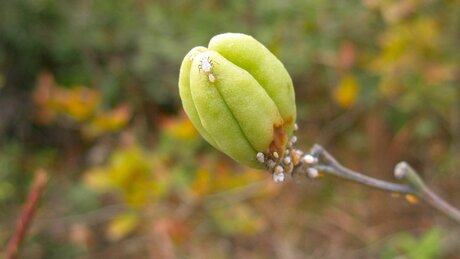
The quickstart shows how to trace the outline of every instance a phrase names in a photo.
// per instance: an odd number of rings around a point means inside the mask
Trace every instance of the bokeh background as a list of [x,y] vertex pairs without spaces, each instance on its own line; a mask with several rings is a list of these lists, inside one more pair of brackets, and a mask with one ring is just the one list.
[[347,166],[377,178],[393,180],[392,169],[399,160],[409,160],[438,194],[460,207],[460,2],[453,0],[353,0],[347,1],[315,0],[193,1],[171,0],[98,1],[6,0],[0,6],[0,247],[4,247],[19,216],[35,172],[44,168],[50,179],[29,233],[20,249],[20,258],[396,258],[456,258],[460,253],[460,227],[424,204],[410,202],[383,192],[328,177],[276,185],[268,174],[238,165],[211,147],[198,135],[182,111],[177,88],[179,66],[184,55],[194,46],[206,44],[212,36],[224,32],[241,32],[253,35],[282,60],[294,81],[298,111],[299,147],[307,151],[315,143],[322,144]]

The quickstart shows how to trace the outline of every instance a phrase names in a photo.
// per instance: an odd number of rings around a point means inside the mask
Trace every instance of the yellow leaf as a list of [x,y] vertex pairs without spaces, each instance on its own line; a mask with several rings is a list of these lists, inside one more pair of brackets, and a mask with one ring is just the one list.
[[63,112],[69,116],[79,121],[82,121],[88,118],[94,114],[96,108],[100,101],[100,95],[97,91],[84,87],[78,87],[67,89],[60,89],[60,95],[58,92],[58,101],[63,108]]
[[196,130],[190,120],[184,116],[181,116],[177,118],[166,119],[164,123],[165,123],[164,127],[165,131],[173,137],[180,140],[190,140],[196,138],[198,135]]
[[83,179],[83,182],[90,188],[97,191],[103,191],[107,190],[110,186],[110,182],[108,178],[107,170],[104,168],[99,167],[95,167],[86,172]]
[[216,208],[211,211],[211,216],[217,227],[222,233],[234,235],[235,234],[240,234],[250,236],[259,233],[264,230],[267,226],[266,222],[263,217],[260,217],[251,207],[241,204],[236,204],[232,206],[223,206]]
[[398,78],[395,78],[391,76],[387,76],[382,78],[379,84],[379,89],[382,95],[385,97],[389,98],[393,98],[399,95],[403,89],[404,89],[402,84]]
[[211,175],[209,171],[205,169],[201,168],[199,168],[196,174],[195,180],[192,185],[191,188],[192,192],[198,197],[200,198],[206,194],[210,191],[211,179]]
[[50,72],[44,71],[38,74],[37,81],[32,97],[34,103],[37,109],[35,109],[35,117],[36,121],[40,123],[45,125],[49,124],[54,121],[57,112],[49,107],[50,101],[56,88],[56,84],[53,76]]
[[123,214],[117,215],[109,224],[106,234],[108,239],[112,241],[116,241],[121,239],[129,234],[133,232],[138,225],[139,221],[139,217],[137,214],[133,213],[125,213]]
[[116,191],[120,194],[122,199],[129,205],[136,208],[144,206],[147,203],[151,203],[153,199],[160,197],[165,193],[168,186],[167,180],[162,178],[159,179],[154,172],[161,171],[161,164],[157,164],[156,160],[152,159],[150,155],[137,144],[134,144],[114,150],[110,156],[108,165],[101,167],[90,168],[85,174],[84,181],[89,187],[98,191]]
[[110,132],[114,132],[119,130],[125,126],[129,120],[131,116],[130,108],[126,105],[121,105],[114,109],[109,111],[103,112],[98,112],[95,116],[89,123],[88,125],[85,125],[84,130],[85,134],[90,137],[96,137],[105,133]]
[[359,91],[359,85],[357,81],[353,75],[348,75],[344,77],[343,77],[338,86],[334,89],[333,96],[337,104],[343,108],[349,108],[354,105],[357,99]]
[[413,204],[417,204],[419,203],[419,199],[414,195],[408,194],[406,195],[405,196],[406,200],[410,203]]

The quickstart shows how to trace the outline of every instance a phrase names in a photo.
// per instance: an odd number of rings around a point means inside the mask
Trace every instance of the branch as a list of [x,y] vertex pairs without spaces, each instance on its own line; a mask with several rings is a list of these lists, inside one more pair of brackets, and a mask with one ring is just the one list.
[[440,211],[460,224],[460,210],[454,207],[435,194],[424,182],[415,170],[407,162],[401,162],[396,165],[394,173],[396,178],[403,180],[408,184],[398,184],[373,178],[347,168],[342,165],[327,151],[321,145],[315,144],[310,153],[304,156],[299,162],[294,169],[294,173],[305,174],[313,178],[317,175],[319,171],[325,174],[329,174],[334,176],[354,182],[385,191],[409,195],[413,195],[424,201],[436,209]]
[[9,241],[7,246],[5,259],[11,259],[16,258],[20,244],[24,239],[26,235],[27,230],[34,215],[34,213],[38,205],[38,202],[44,190],[47,181],[47,177],[46,173],[42,170],[38,170],[31,188],[25,205],[22,213],[17,223],[15,231]]

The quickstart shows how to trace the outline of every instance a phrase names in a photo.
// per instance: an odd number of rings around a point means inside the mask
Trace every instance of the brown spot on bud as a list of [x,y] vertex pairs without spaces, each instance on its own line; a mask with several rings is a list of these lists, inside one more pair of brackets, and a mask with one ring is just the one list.
[[289,126],[293,125],[294,121],[292,116],[290,116],[285,119],[284,120],[284,126]]
[[276,152],[279,154],[279,157],[283,157],[285,148],[285,145],[287,141],[287,134],[285,133],[283,125],[274,125],[273,128],[273,139],[270,145],[269,149],[271,153]]

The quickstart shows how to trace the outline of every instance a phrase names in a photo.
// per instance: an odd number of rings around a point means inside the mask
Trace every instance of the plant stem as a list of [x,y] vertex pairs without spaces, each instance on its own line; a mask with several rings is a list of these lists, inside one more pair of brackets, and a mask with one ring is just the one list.
[[395,177],[406,181],[408,184],[398,184],[373,178],[347,168],[339,163],[330,153],[321,146],[317,144],[315,144],[311,151],[311,155],[318,159],[316,163],[307,165],[302,161],[296,167],[297,172],[303,173],[309,168],[314,168],[325,174],[329,174],[334,176],[354,182],[385,191],[404,194],[413,195],[424,201],[436,209],[440,211],[458,223],[460,223],[460,210],[454,207],[438,196],[429,188],[428,188],[419,175],[407,162],[399,162],[395,168]]
[[38,202],[43,192],[46,185],[47,179],[46,173],[42,170],[38,170],[28,196],[22,213],[17,223],[15,231],[12,236],[8,243],[6,251],[5,259],[13,259],[17,256],[20,244],[24,239],[26,235],[27,230],[30,223],[33,218],[35,211],[38,205]]

